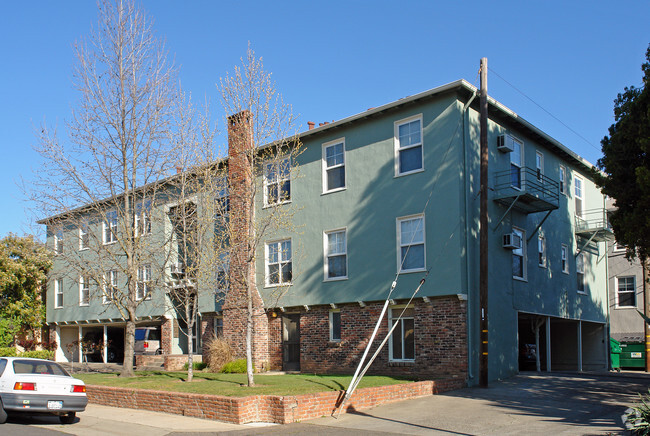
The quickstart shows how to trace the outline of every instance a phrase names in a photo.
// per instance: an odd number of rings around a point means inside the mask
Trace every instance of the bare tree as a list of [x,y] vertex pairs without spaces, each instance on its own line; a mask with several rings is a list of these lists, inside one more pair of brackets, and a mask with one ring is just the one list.
[[44,125],[38,135],[38,148],[44,162],[35,177],[32,199],[51,232],[58,235],[64,245],[58,259],[71,276],[81,277],[81,299],[88,299],[93,290],[119,311],[126,323],[124,362],[121,376],[133,376],[134,337],[138,308],[150,298],[154,287],[162,287],[167,276],[165,270],[168,241],[153,234],[152,228],[161,228],[166,218],[158,207],[169,199],[167,178],[173,175],[182,141],[176,140],[174,119],[179,109],[176,67],[167,61],[164,45],[154,37],[150,20],[128,0],[104,0],[99,3],[99,22],[86,43],[76,44],[77,64],[72,77],[80,98],[68,124],[69,142],[61,143],[55,131],[51,132]]
[[[227,121],[229,140],[228,178],[231,212],[228,224],[228,239],[230,250],[229,279],[229,289],[225,299],[224,310],[245,312],[245,354],[247,361],[248,386],[254,386],[253,365],[253,337],[255,325],[262,329],[265,316],[263,301],[256,287],[255,263],[268,235],[294,230],[294,207],[287,203],[291,197],[290,180],[297,174],[296,157],[301,153],[301,144],[295,132],[295,119],[290,106],[284,103],[271,78],[271,74],[264,70],[262,59],[257,57],[249,45],[246,57],[242,59],[242,67],[235,67],[233,74],[221,79],[220,84],[221,99],[226,114],[231,114]],[[279,294],[291,283],[293,273],[290,262],[278,265],[276,270],[269,272]],[[229,342],[237,348],[242,338],[235,325],[231,325]],[[260,213],[257,207],[263,199],[265,207]]]

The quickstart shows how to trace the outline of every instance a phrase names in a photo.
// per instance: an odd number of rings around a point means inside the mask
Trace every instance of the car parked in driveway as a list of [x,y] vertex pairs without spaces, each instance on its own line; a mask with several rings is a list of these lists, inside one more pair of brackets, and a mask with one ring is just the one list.
[[154,327],[140,327],[135,329],[134,354],[162,354],[160,328]]
[[42,413],[58,415],[61,422],[65,424],[73,423],[77,412],[84,411],[88,402],[86,394],[86,387],[83,381],[72,377],[67,371],[58,364],[49,360],[17,357],[0,357],[0,423],[4,423],[7,418],[7,414],[16,412],[33,414]]

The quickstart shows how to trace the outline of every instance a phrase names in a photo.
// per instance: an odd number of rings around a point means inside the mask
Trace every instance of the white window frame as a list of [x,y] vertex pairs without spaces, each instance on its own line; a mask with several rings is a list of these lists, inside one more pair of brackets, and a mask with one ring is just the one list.
[[[102,223],[102,236],[103,244],[106,245],[113,244],[117,242],[117,235],[118,227],[117,212],[113,212],[106,213],[106,219]],[[106,235],[110,235],[109,239]],[[108,232],[110,228],[110,232],[106,233]]]
[[110,270],[104,275],[103,282],[104,287],[102,301],[103,304],[107,304],[111,302],[117,288],[118,284],[118,270]]
[[[587,287],[585,281],[585,264],[586,260],[585,259],[584,252],[579,252],[576,257],[576,289],[577,293],[585,295],[587,294]],[[582,290],[578,285],[579,281],[582,285]]]
[[538,263],[539,267],[546,268],[547,264],[546,244],[546,240],[544,235],[541,232],[538,236]]
[[543,181],[544,171],[544,156],[542,152],[538,151],[536,151],[536,173],[537,179],[540,183],[541,182]]
[[[406,306],[404,305],[398,305],[389,307],[389,329],[391,329],[394,323],[405,308],[413,311],[413,316],[405,316],[399,319],[400,325],[394,330],[389,339],[389,362],[414,362],[416,357],[416,346],[415,323],[415,311],[413,305]],[[413,358],[405,358],[406,352],[404,337],[404,321],[409,319],[413,321]],[[397,333],[402,337],[401,352],[402,358],[394,358],[394,346],[393,335]]]
[[525,231],[526,230],[515,227],[512,227],[513,233],[517,233],[520,237],[522,242],[522,247],[517,249],[512,249],[512,256],[518,256],[522,258],[522,276],[515,275],[513,270],[512,273],[513,279],[523,281],[527,281],[527,243]]
[[[79,276],[79,306],[89,306],[90,300],[90,281],[89,277]],[[84,294],[87,296],[84,298]]]
[[618,243],[618,241],[615,241],[614,245],[613,252],[625,252],[627,251],[627,247],[624,245]]
[[[64,304],[63,281],[62,277],[57,279],[55,279],[54,286],[54,292],[55,296],[54,301],[54,308],[57,309],[63,308]],[[59,296],[60,298],[60,303],[59,300]]]
[[[78,230],[79,234],[79,251],[89,250],[90,246],[90,236],[88,230],[88,223],[84,223],[80,225]],[[84,244],[84,242],[85,237],[86,238],[86,242]]]
[[[293,263],[292,248],[293,246],[291,237],[284,239],[272,241],[265,244],[265,281],[266,287],[271,287],[286,286],[292,284],[293,276]],[[278,283],[274,283],[270,282],[270,266],[278,264]],[[282,272],[283,266],[289,264],[290,264],[291,272],[291,280],[287,281],[283,281],[283,276]],[[276,246],[278,257],[278,262],[270,262],[269,260],[270,246]],[[282,249],[282,243],[289,242],[289,259],[287,260],[282,257],[283,250]]]
[[[136,202],[134,221],[134,234],[136,237],[151,234],[151,225],[152,227],[151,219],[150,202],[147,201],[143,202]],[[141,226],[145,231],[140,232]],[[143,222],[142,227],[141,225],[141,221]]]
[[[524,145],[523,141],[511,135],[513,142],[513,151],[509,153],[510,161],[510,177],[511,187],[518,190],[522,189],[524,182],[524,173],[522,170],[524,161]],[[514,184],[512,178],[514,166],[518,169],[518,184]],[[519,158],[517,162],[515,159],[515,151],[518,145],[519,151]]]
[[[629,309],[637,309],[636,292],[636,276],[624,276],[618,277],[617,275],[616,280],[616,308]],[[633,301],[634,299],[633,305],[628,305],[622,306],[620,303],[620,293],[633,293]],[[632,291],[629,290],[621,291],[620,283],[621,279],[632,279]]]
[[[574,178],[574,198],[575,216],[582,218],[584,213],[585,208],[584,199],[584,180],[581,176],[575,175]],[[580,208],[578,208],[578,200],[580,203]]]
[[[399,120],[394,122],[394,165],[395,177],[397,177],[412,174],[424,171],[424,149],[423,126],[423,118],[421,113],[413,116]],[[402,172],[400,170],[400,152],[415,148],[420,146],[422,167],[408,171]],[[420,143],[410,144],[402,147],[400,143],[399,128],[400,126],[414,122],[415,121],[419,121],[420,125]]]
[[566,187],[566,168],[564,165],[560,165],[559,168],[559,190],[560,194],[566,195],[567,192]]
[[[322,145],[322,184],[323,194],[341,191],[347,189],[346,151],[345,138],[339,138],[339,139],[327,142]],[[341,163],[328,166],[327,161],[327,150],[330,148],[338,145],[342,145],[342,152],[343,162]],[[329,182],[328,171],[343,168],[343,184],[342,186],[330,189],[328,188]]]
[[[336,230],[325,231],[323,234],[324,265],[324,280],[329,281],[346,280],[348,277],[348,266],[347,243],[347,228],[334,229]],[[345,275],[333,277],[329,277],[329,257],[345,256]],[[335,234],[339,234],[343,232],[343,252],[329,253],[329,236]]]
[[138,269],[136,287],[136,300],[152,300],[151,279],[151,264],[147,264],[139,267]]
[[[329,311],[329,342],[341,342],[342,332],[341,312],[340,309],[334,309]],[[334,323],[336,317],[338,317],[338,339],[335,335],[335,321]]]
[[[284,157],[284,158],[269,160],[263,163],[264,168],[263,172],[264,188],[264,205],[267,207],[289,203],[291,202],[291,178],[292,166],[290,157]],[[272,185],[276,185],[278,196],[277,201],[269,203],[268,188]],[[282,185],[288,181],[289,183],[289,194],[288,198],[281,200],[280,194]],[[276,180],[269,181],[267,168],[271,165],[275,167]],[[288,175],[285,177],[281,177],[280,169],[285,161],[288,166]]]
[[562,272],[566,274],[569,274],[569,270],[568,253],[569,253],[567,244],[562,244],[561,247],[561,262]]
[[[419,272],[426,271],[426,231],[425,214],[417,214],[403,217],[398,217],[396,220],[397,258],[397,271],[402,273]],[[407,269],[402,269],[403,265],[402,248],[418,245],[423,245],[423,265],[422,267]],[[414,240],[410,241],[402,241],[401,223],[407,221],[417,220],[415,219],[421,219],[422,242]]]
[[58,231],[54,233],[54,249],[55,255],[59,255],[63,254],[64,248],[64,244],[63,233],[62,231]]

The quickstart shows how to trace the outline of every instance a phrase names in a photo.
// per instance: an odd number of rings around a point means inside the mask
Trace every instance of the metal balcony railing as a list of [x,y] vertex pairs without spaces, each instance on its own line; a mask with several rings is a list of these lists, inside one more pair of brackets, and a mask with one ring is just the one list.
[[597,209],[584,210],[575,215],[575,234],[587,238],[591,241],[600,242],[614,240],[614,234],[609,221],[607,211],[605,208],[599,208]]
[[529,167],[517,168],[514,167],[508,170],[495,173],[494,200],[515,209],[525,213],[532,213],[553,210],[559,208],[559,182],[538,172],[537,170]]

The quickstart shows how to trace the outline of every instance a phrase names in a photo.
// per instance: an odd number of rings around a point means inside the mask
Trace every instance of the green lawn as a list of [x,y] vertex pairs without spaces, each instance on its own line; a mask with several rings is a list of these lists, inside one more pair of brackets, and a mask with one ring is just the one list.
[[[255,374],[255,380],[256,386],[252,388],[246,387],[247,381],[246,374],[227,374],[200,372],[195,372],[194,379],[191,383],[186,382],[187,373],[183,372],[137,372],[136,377],[128,378],[122,378],[115,374],[106,374],[78,373],[73,375],[88,384],[132,388],[219,395],[226,396],[244,396],[265,394],[270,395],[295,395],[327,391],[336,391],[346,389],[350,382],[352,376],[295,374],[287,375],[271,375]],[[408,379],[383,376],[364,376],[358,388],[406,383],[412,382]]]

